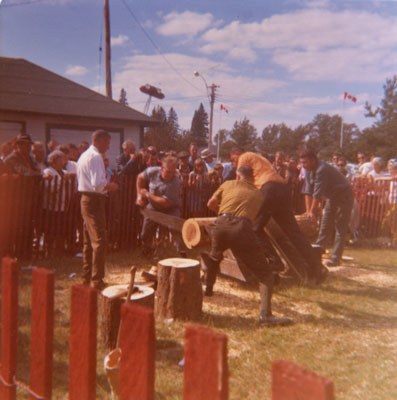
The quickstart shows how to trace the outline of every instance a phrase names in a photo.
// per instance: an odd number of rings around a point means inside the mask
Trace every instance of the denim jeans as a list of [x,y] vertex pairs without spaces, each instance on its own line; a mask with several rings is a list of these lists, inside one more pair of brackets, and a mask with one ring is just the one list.
[[319,235],[316,244],[324,248],[328,240],[335,230],[335,237],[331,260],[338,263],[341,259],[349,226],[351,212],[353,207],[354,197],[352,190],[349,188],[334,198],[327,200],[323,213]]

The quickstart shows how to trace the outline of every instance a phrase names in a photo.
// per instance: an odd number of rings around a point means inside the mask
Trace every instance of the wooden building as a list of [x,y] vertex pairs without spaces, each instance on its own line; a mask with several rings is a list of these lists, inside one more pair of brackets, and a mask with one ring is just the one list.
[[97,129],[105,129],[112,134],[111,146],[108,152],[108,156],[112,165],[119,154],[124,140],[131,139],[135,143],[137,148],[143,146],[143,135],[145,127],[157,125],[157,121],[146,115],[83,86],[23,59],[0,57],[0,143],[10,139],[23,131],[30,134],[33,140],[48,143],[52,138],[61,144],[71,142],[77,145],[83,140],[90,142],[91,133]]

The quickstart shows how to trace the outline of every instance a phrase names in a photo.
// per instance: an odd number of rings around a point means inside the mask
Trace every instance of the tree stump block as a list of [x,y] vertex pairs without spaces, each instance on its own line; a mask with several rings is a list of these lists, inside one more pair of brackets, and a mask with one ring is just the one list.
[[[102,321],[102,337],[105,348],[108,351],[115,349],[117,345],[117,340],[121,316],[121,306],[126,300],[128,288],[128,285],[113,285],[115,286],[110,286],[102,291],[103,318]],[[132,303],[148,307],[154,309],[154,289],[148,286],[136,285],[134,287],[135,292],[131,295],[130,300]]]
[[200,277],[200,262],[194,259],[178,258],[171,258],[160,260],[158,264],[158,277],[156,313],[163,318],[174,319],[189,319],[194,320],[199,318],[202,313],[202,303],[203,299],[201,282]]

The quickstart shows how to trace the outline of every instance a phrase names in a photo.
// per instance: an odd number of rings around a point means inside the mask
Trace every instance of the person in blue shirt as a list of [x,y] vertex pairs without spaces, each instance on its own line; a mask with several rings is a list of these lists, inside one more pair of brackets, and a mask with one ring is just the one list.
[[322,198],[326,198],[326,203],[323,214],[318,238],[316,243],[324,249],[335,228],[335,238],[331,258],[324,263],[327,267],[337,266],[341,260],[353,205],[354,197],[351,186],[346,178],[334,167],[322,161],[318,160],[316,153],[310,149],[301,154],[300,160],[306,171],[304,193],[312,198],[310,206],[306,212],[311,219],[315,220]]

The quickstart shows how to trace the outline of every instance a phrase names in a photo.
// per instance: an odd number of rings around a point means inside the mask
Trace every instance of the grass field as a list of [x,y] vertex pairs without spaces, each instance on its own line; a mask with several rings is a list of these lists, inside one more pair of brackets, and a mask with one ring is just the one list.
[[[281,286],[276,288],[273,304],[275,314],[290,317],[296,322],[292,326],[271,328],[261,327],[257,324],[259,301],[258,289],[222,277],[217,281],[214,297],[204,299],[203,318],[198,323],[229,335],[228,347],[230,375],[230,399],[270,399],[271,376],[270,367],[273,360],[278,359],[290,360],[319,374],[334,379],[336,399],[385,399],[397,399],[397,250],[363,249],[347,249],[344,255],[351,256],[354,260],[332,269],[328,280],[319,287]],[[81,258],[63,258],[43,261],[37,264],[55,270],[55,306],[54,399],[66,399],[68,384],[68,359],[70,286],[80,281],[78,277],[81,267]],[[169,325],[157,319],[156,399],[182,399],[183,371],[177,365],[183,354],[184,322],[174,322]],[[31,267],[22,264],[20,275],[19,353],[18,378],[28,383],[29,378]],[[144,257],[138,252],[111,253],[108,257],[107,281],[114,283],[127,283],[130,265],[136,265],[140,270],[149,268],[154,261]],[[111,398],[103,366],[104,352],[98,336],[97,399]],[[28,398],[19,391],[18,398]],[[170,256],[165,250],[162,259]]]

